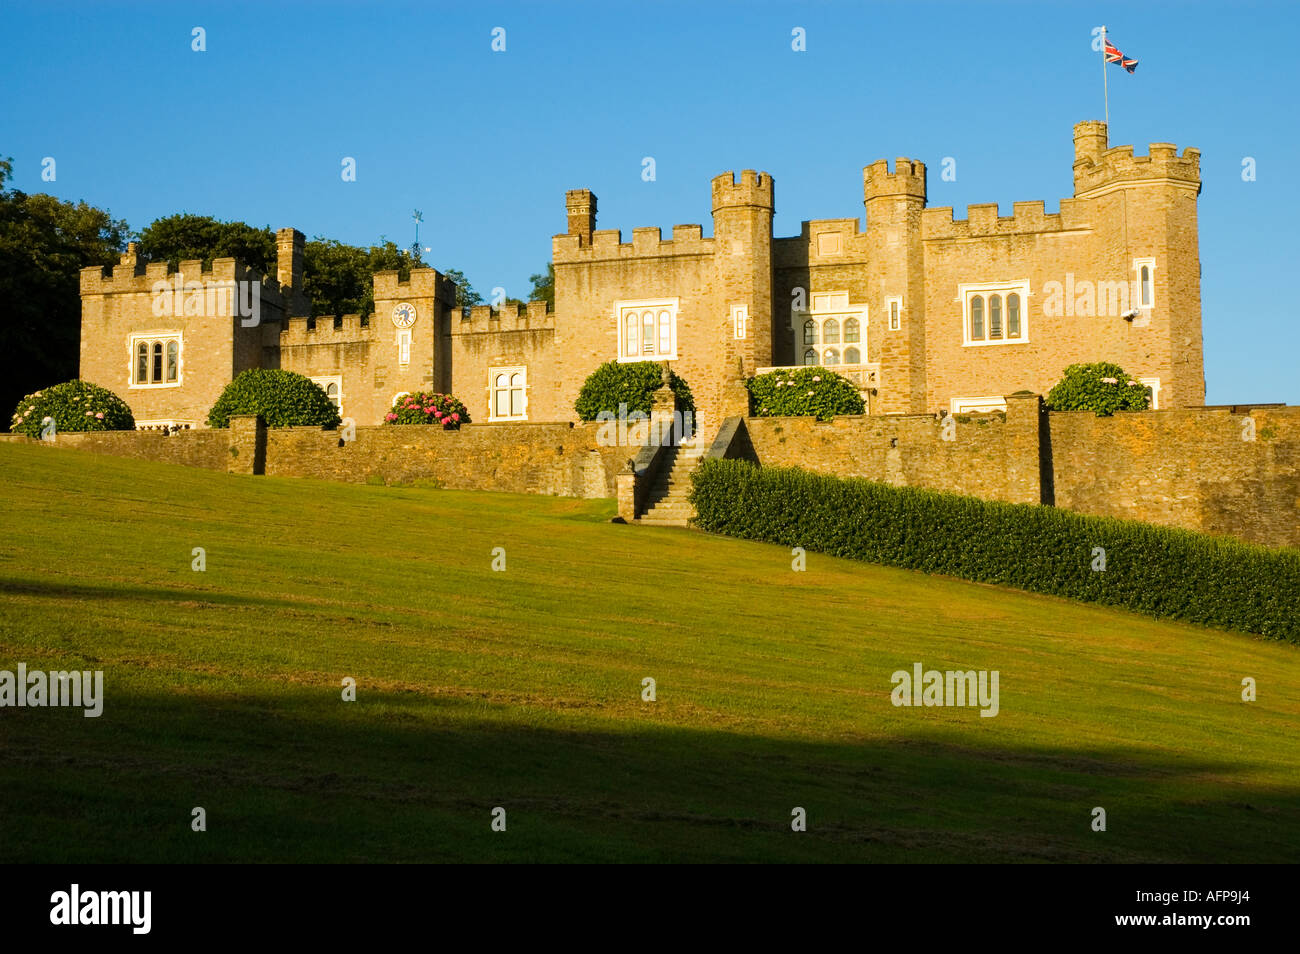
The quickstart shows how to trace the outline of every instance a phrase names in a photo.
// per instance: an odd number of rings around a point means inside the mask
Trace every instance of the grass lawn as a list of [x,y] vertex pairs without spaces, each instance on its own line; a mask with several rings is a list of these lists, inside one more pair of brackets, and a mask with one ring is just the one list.
[[[612,525],[613,502],[239,476],[0,442],[0,669],[103,669],[106,701],[98,720],[76,709],[0,708],[0,861],[1230,861],[1296,861],[1300,835],[1300,650],[1293,646],[1029,594],[808,554],[807,572],[792,572],[789,550],[674,529]],[[919,662],[930,668],[1000,671],[1000,714],[987,719],[974,708],[894,708],[890,674]],[[207,832],[190,831],[192,807],[206,808]],[[1241,680],[1258,680],[1258,702],[1241,701]],[[808,831],[791,832],[793,807],[807,809]],[[1106,808],[1107,832],[1091,831],[1093,806]],[[507,831],[489,829],[495,806],[507,809]],[[357,702],[341,700],[343,677],[356,678]],[[643,678],[657,680],[657,702],[641,701]],[[206,549],[206,572],[191,570],[193,547]],[[505,548],[506,571],[491,570],[495,547]]]

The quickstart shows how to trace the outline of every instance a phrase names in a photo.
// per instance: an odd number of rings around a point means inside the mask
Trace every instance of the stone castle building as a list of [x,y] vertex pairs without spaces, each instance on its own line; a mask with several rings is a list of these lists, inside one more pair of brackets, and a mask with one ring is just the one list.
[[380,424],[398,393],[423,389],[455,393],[477,422],[572,420],[575,397],[590,371],[609,360],[666,362],[692,386],[701,430],[715,432],[724,417],[747,412],[736,380],[770,367],[829,366],[858,383],[872,415],[1004,409],[1006,396],[1019,391],[1046,393],[1070,363],[1112,360],[1151,389],[1156,407],[1187,407],[1204,404],[1197,213],[1199,151],[1156,142],[1140,157],[1128,146],[1109,148],[1105,123],[1089,121],[1074,126],[1073,195],[1048,215],[1042,201],[1015,202],[1012,216],[999,216],[997,204],[970,205],[966,219],[954,219],[952,208],[927,208],[926,166],[908,158],[875,162],[863,170],[864,229],[857,218],[805,221],[798,237],[773,237],[774,183],[767,173],[724,174],[712,180],[712,236],[699,225],[634,228],[629,236],[596,228],[597,198],[587,189],[566,193],[567,231],[554,237],[555,308],[538,303],[459,311],[452,282],[433,269],[415,269],[404,283],[394,271],[374,275],[374,315],[309,318],[302,273],[303,235],[292,228],[279,230],[276,275],[264,281],[232,259],[217,259],[208,272],[192,261],[169,274],[165,263],[144,265],[130,249],[108,276],[99,267],[82,270],[81,377],[118,392],[132,408],[140,426],[201,426],[223,387],[242,369],[279,366],[314,378],[357,424]]

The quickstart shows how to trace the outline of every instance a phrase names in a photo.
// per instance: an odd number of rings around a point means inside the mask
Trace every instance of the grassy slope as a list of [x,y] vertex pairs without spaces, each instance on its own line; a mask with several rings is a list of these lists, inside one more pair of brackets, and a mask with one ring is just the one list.
[[[791,573],[788,550],[683,531],[611,525],[609,502],[246,478],[39,447],[0,444],[0,668],[103,668],[108,702],[98,721],[72,710],[0,708],[0,860],[1190,860],[1294,860],[1300,837],[1300,655],[1294,647],[1049,598],[810,555],[806,573]],[[920,660],[929,668],[999,669],[1002,713],[892,707],[890,673]],[[1259,702],[1240,702],[1242,676],[1259,680]],[[489,831],[490,808],[508,809],[508,832]],[[809,832],[790,832],[790,809],[807,808]],[[190,808],[205,806],[209,831],[190,832]],[[1090,810],[1106,807],[1109,831],[1090,832]],[[358,679],[358,702],[340,701],[342,677]],[[644,676],[658,680],[658,702],[639,700]],[[192,547],[207,549],[207,572],[190,570]],[[491,572],[491,549],[507,549],[507,572]]]

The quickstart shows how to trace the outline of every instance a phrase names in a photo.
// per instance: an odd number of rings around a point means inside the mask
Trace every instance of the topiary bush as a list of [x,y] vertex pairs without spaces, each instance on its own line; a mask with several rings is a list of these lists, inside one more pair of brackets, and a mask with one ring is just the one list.
[[251,369],[240,373],[224,390],[210,411],[207,422],[210,428],[228,428],[230,417],[236,415],[262,415],[268,427],[303,426],[334,426],[340,423],[338,410],[320,386],[301,374],[279,369]]
[[[626,405],[626,413],[639,412],[648,415],[652,408],[653,394],[662,384],[661,365],[651,361],[624,363],[610,361],[597,368],[585,381],[574,406],[579,418],[584,421],[593,421],[603,412],[618,415],[621,405]],[[685,380],[669,370],[669,384],[675,395],[678,411],[694,413],[695,407],[692,393]]]
[[865,405],[860,393],[852,382],[826,367],[803,367],[774,371],[751,378],[746,385],[750,393],[751,413],[757,416],[814,416],[821,420],[828,420],[837,415],[859,415],[865,413]]
[[45,418],[52,418],[57,433],[117,430],[134,430],[135,422],[130,407],[115,393],[86,381],[77,379],[43,389],[26,396],[19,402],[11,420],[11,431],[39,439]]
[[1101,416],[1109,416],[1118,411],[1144,411],[1150,406],[1151,390],[1130,376],[1118,365],[1106,361],[1087,364],[1075,364],[1066,368],[1061,379],[1051,390],[1044,401],[1047,409],[1057,411],[1090,410]]
[[463,424],[471,423],[470,416],[464,404],[452,395],[420,391],[405,393],[398,396],[389,412],[385,416],[385,423],[390,424],[439,424],[445,429],[457,429]]
[[[861,560],[1122,607],[1153,616],[1219,627],[1300,643],[1300,550],[1269,548],[1181,529],[1082,514],[1047,506],[1006,503],[927,490],[817,474],[795,468],[758,467],[745,461],[705,459],[692,473],[695,524],[704,530]],[[1093,569],[1104,549],[1104,570]]]

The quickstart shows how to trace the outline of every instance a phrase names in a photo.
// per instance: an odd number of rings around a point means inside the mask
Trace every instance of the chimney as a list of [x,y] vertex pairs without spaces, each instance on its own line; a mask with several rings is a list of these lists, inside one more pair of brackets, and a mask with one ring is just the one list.
[[305,236],[295,228],[285,228],[277,230],[277,253],[276,270],[277,278],[281,286],[299,289],[303,288],[303,259]]
[[587,246],[591,244],[596,222],[597,198],[589,189],[566,191],[566,203],[568,227],[568,234],[580,236],[580,245]]

